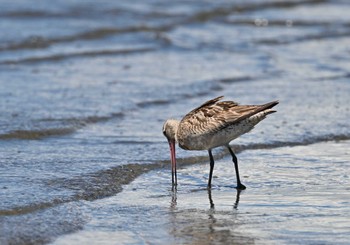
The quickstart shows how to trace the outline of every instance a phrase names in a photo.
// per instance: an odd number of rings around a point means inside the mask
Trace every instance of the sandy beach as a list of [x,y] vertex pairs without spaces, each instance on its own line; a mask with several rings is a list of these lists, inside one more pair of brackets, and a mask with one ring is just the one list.
[[[300,0],[280,1],[266,0],[242,1],[191,1],[170,2],[162,0],[110,1],[11,1],[2,1],[0,12],[0,196],[0,244],[275,244],[348,244],[350,240],[349,202],[350,82],[350,4],[344,0]],[[230,155],[225,149],[214,149],[213,153],[216,160],[212,191],[206,189],[209,169],[208,152],[177,150],[179,169],[177,191],[172,190],[169,147],[162,131],[163,122],[169,118],[180,119],[188,112],[206,101],[222,95],[241,104],[261,104],[279,99],[276,110],[250,132],[230,143],[237,155],[242,181],[248,189],[237,193],[234,170]]]
[[83,243],[116,244],[121,241],[125,244],[288,244],[347,244],[349,240],[349,174],[340,170],[349,168],[349,155],[339,156],[338,151],[347,151],[350,141],[330,141],[304,146],[284,147],[267,150],[251,150],[239,154],[242,164],[243,181],[249,188],[240,192],[233,189],[233,167],[228,156],[218,161],[214,180],[215,184],[211,192],[206,189],[207,176],[202,172],[209,167],[203,163],[182,168],[179,175],[179,185],[176,192],[169,188],[169,170],[155,170],[141,176],[124,188],[123,192],[113,197],[81,205],[89,211],[88,222],[82,231],[59,238],[52,244],[79,244]]

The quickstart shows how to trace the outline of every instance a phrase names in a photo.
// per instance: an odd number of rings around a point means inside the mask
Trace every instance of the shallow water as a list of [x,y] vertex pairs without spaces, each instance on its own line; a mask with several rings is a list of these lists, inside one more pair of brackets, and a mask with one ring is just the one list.
[[[324,236],[317,241],[307,240],[301,224],[297,224],[300,230],[280,232],[276,236],[255,226],[250,230],[241,223],[250,223],[249,207],[268,214],[266,204],[253,206],[267,196],[282,202],[283,208],[273,201],[269,206],[275,211],[265,220],[263,215],[253,217],[254,223],[263,224],[271,220],[271,231],[280,227],[276,220],[292,220],[297,217],[294,211],[291,218],[279,218],[291,207],[299,209],[307,227],[313,226],[323,234],[328,230],[318,224],[323,222],[345,234],[336,236],[340,244],[349,233],[343,231],[350,224],[343,220],[335,221],[329,216],[318,218],[307,212],[325,204],[320,200],[322,195],[346,204],[345,191],[336,185],[313,190],[305,183],[303,192],[295,183],[297,179],[323,177],[330,165],[322,166],[323,162],[339,161],[345,163],[333,169],[335,182],[348,181],[349,174],[346,165],[350,160],[346,146],[350,137],[350,82],[349,38],[350,34],[350,5],[345,1],[207,1],[203,2],[191,1],[169,3],[164,1],[80,2],[61,0],[49,4],[45,1],[3,1],[0,16],[0,113],[0,243],[48,243],[58,238],[57,242],[64,242],[66,238],[60,236],[73,232],[67,239],[83,239],[80,234],[89,237],[100,237],[107,243],[112,242],[108,237],[137,244],[143,239],[163,244],[163,235],[175,243],[192,241],[193,234],[179,234],[177,229],[160,229],[161,224],[171,222],[171,218],[156,218],[160,228],[146,236],[141,234],[148,224],[143,222],[142,216],[149,207],[140,205],[135,211],[133,205],[139,197],[151,206],[149,217],[157,217],[154,210],[161,209],[165,217],[174,215],[167,208],[173,194],[169,189],[169,157],[168,146],[161,132],[163,121],[170,117],[181,118],[184,114],[208,99],[221,95],[244,104],[258,104],[278,99],[277,113],[269,116],[250,133],[233,142],[233,147],[242,163],[242,173],[248,183],[248,190],[241,193],[239,227],[232,226],[221,214],[217,219],[223,232],[215,232],[214,239],[237,239],[224,235],[242,227],[251,235],[238,237],[246,242],[325,243],[331,242]],[[204,179],[207,175],[207,165],[191,165],[207,162],[206,152],[177,151],[186,178],[181,179],[176,208],[185,213],[179,220],[188,228],[193,213],[186,211],[190,204],[180,205],[195,194],[199,200],[191,206],[206,220],[208,201]],[[230,168],[223,184],[219,166],[228,160],[227,153],[219,148],[214,154],[218,160],[217,186],[212,192],[215,210],[229,202],[234,202],[235,191]],[[265,162],[266,158],[276,161],[262,180],[262,170],[254,166],[244,169],[247,162]],[[346,217],[346,205],[329,203],[330,213]],[[281,165],[290,158],[301,164],[295,169]],[[91,225],[97,214],[101,220],[109,220],[102,230],[102,224]],[[140,182],[145,186],[130,196],[130,188]],[[147,193],[161,193],[159,198],[146,198]],[[288,181],[272,179],[272,175],[283,175]],[[230,203],[230,215],[238,216]],[[110,213],[121,216],[109,219]],[[110,210],[114,201],[119,205]],[[321,166],[310,169],[310,164]],[[205,239],[203,233],[197,239]],[[297,196],[288,196],[295,191]]]
[[244,183],[248,186],[247,190],[238,193],[233,187],[233,165],[228,156],[216,162],[214,188],[208,192],[206,186],[208,165],[200,164],[182,168],[179,173],[179,185],[176,192],[169,189],[169,172],[164,170],[152,171],[143,175],[124,188],[123,192],[112,197],[92,202],[86,202],[82,204],[89,216],[88,221],[83,230],[71,235],[64,236],[56,240],[53,244],[73,244],[90,243],[113,244],[121,239],[127,244],[131,243],[174,244],[184,243],[201,244],[347,244],[349,240],[350,216],[349,202],[350,198],[349,189],[350,180],[349,172],[343,172],[349,167],[349,153],[339,155],[339,152],[346,152],[349,147],[350,141],[332,142],[314,144],[307,146],[285,147],[268,150],[259,150],[249,151],[239,154]]

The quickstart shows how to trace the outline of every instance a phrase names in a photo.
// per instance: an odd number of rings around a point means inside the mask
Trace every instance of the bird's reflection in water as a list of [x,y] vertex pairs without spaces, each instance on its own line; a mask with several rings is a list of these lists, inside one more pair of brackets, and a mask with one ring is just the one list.
[[177,191],[176,187],[172,187],[171,196],[170,210],[174,210],[176,208],[177,202]]
[[[187,240],[194,244],[201,244],[205,245],[221,243],[222,244],[254,244],[254,239],[248,236],[236,233],[237,228],[240,226],[239,220],[236,218],[239,213],[235,211],[238,207],[239,204],[241,191],[237,189],[236,196],[232,195],[232,204],[231,209],[226,209],[225,206],[224,199],[217,198],[217,206],[215,209],[215,190],[206,189],[207,195],[206,197],[204,192],[206,190],[202,188],[193,192],[200,192],[192,199],[190,194],[180,192],[178,197],[177,189],[173,189],[171,193],[169,193],[171,198],[169,212],[169,233],[174,237],[175,241]],[[206,198],[209,200],[209,209],[202,205]],[[185,198],[182,201],[181,197]]]
[[[237,189],[235,202],[234,203],[233,208],[236,209],[238,208],[238,206],[240,199],[240,195],[242,191],[243,190]],[[212,196],[212,190],[210,189],[207,190],[208,194],[208,197],[210,205],[210,209],[214,209],[215,207],[215,206]]]
[[[175,187],[173,187],[171,191],[171,201],[170,208],[173,209],[176,207],[177,203],[177,188]],[[215,206],[212,195],[212,191],[209,187],[209,189],[207,189],[208,196],[210,207],[210,209],[215,209]],[[240,195],[242,191],[243,190],[237,189],[236,190],[236,198],[234,203],[233,206],[234,209],[238,209],[238,207],[240,199]]]

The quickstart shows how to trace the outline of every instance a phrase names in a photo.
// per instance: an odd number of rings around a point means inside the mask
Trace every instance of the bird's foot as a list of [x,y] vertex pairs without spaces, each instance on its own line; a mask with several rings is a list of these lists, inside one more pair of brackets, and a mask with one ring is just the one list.
[[236,189],[241,190],[245,190],[246,188],[246,186],[240,183],[239,182],[236,188]]

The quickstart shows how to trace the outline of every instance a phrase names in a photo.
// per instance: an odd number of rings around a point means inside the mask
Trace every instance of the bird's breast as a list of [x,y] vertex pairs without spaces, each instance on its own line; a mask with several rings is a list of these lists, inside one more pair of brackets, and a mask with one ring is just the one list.
[[208,147],[208,143],[210,140],[210,139],[198,136],[188,136],[186,137],[182,137],[178,138],[178,143],[181,148],[187,150],[205,150],[209,149]]

